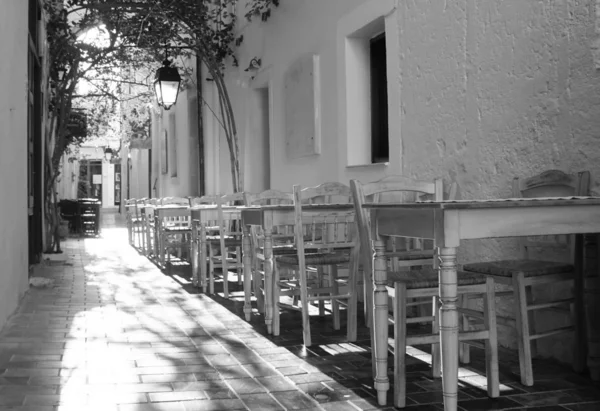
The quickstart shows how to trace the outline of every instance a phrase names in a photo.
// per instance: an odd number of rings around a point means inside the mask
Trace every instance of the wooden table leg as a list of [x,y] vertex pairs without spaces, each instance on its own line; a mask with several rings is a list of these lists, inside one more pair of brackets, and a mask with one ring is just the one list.
[[274,307],[273,302],[273,267],[274,262],[273,260],[272,227],[264,227],[264,259],[265,287],[265,322],[269,334],[272,334],[273,330],[272,324],[273,318],[273,311]]
[[250,233],[249,227],[242,223],[243,237],[242,241],[243,243],[243,270],[244,278],[243,282],[244,292],[244,307],[243,309],[246,321],[250,321],[252,308],[251,305],[252,283],[251,279],[252,273],[252,263]]
[[375,251],[375,255],[373,263],[374,270],[373,277],[373,293],[374,313],[372,326],[374,329],[375,371],[374,387],[377,391],[378,401],[379,405],[385,406],[389,387],[389,380],[387,375],[388,357],[388,294],[386,286],[387,280],[387,269],[385,257],[385,242],[381,240],[375,240],[373,243]]
[[206,294],[207,292],[207,259],[206,252],[207,248],[206,233],[206,228],[205,224],[201,222],[200,225],[199,256],[200,278],[200,283],[202,288],[202,292]]
[[192,222],[191,235],[191,242],[192,248],[191,253],[192,275],[192,285],[195,287],[199,287],[198,275],[199,273],[199,244],[198,227],[196,222]]
[[442,378],[444,405],[445,411],[457,411],[458,373],[458,321],[459,317],[457,309],[458,296],[457,293],[457,273],[456,248],[447,247],[449,248],[440,248],[439,257],[440,264],[439,268],[440,300],[441,304],[440,309],[440,336],[442,368]]

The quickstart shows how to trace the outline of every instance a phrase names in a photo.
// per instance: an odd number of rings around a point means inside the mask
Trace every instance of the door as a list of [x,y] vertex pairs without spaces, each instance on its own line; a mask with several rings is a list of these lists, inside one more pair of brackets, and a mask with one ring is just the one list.
[[271,169],[270,164],[270,95],[268,87],[254,89],[251,96],[252,100],[248,110],[252,110],[249,114],[249,141],[246,147],[245,185],[248,192],[260,192],[269,189],[271,185],[270,176]]

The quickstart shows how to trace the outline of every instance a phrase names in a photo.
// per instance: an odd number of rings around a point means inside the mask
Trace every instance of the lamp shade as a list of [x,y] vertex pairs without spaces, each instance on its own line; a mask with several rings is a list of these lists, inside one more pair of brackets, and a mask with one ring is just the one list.
[[106,160],[110,162],[113,157],[113,151],[110,147],[106,147],[104,151],[104,155]]
[[168,110],[176,103],[181,79],[181,78],[176,67],[170,67],[171,62],[167,60],[163,60],[163,66],[156,71],[154,85],[155,92],[158,104],[166,110]]

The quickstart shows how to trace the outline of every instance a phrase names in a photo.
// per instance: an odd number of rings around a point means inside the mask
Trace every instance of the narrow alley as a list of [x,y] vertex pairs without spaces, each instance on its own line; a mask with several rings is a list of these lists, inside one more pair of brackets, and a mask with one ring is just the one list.
[[[101,238],[69,238],[63,245],[68,258],[64,265],[45,266],[42,275],[54,281],[52,288],[30,288],[19,308],[0,335],[0,410],[40,411],[69,410],[281,410],[302,409],[337,410],[378,409],[372,382],[368,330],[362,324],[359,329],[359,341],[355,344],[344,343],[343,334],[315,321],[317,345],[303,349],[301,330],[286,330],[282,337],[269,338],[258,316],[250,323],[243,320],[241,299],[210,298],[192,289],[182,275],[167,276],[127,244],[127,234],[119,214],[104,211]],[[572,373],[568,368],[549,362],[537,361],[534,366],[538,379],[534,388],[518,384],[518,360],[513,353],[502,351],[501,356],[501,398],[494,400],[486,398],[485,379],[478,371],[484,363],[475,351],[470,366],[460,370],[459,406],[465,410],[517,409],[540,410],[597,410],[600,406],[600,391],[591,381]],[[407,357],[408,385],[408,410],[442,410],[441,383],[430,377],[427,352],[413,349]]]

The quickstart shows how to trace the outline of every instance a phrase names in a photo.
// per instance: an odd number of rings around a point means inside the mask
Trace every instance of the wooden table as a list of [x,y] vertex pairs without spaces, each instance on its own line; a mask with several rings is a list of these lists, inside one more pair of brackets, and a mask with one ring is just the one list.
[[[194,286],[201,287],[203,292],[207,293],[207,270],[206,261],[207,257],[206,253],[207,247],[207,225],[219,226],[219,214],[218,205],[199,205],[191,208],[192,234],[192,282]],[[239,207],[233,206],[222,206],[223,212],[228,214],[228,221],[236,217],[234,215],[240,213]],[[214,294],[214,284],[210,283],[210,292]],[[234,216],[230,216],[233,212]]]
[[[273,285],[272,280],[274,263],[273,256],[273,236],[274,228],[278,226],[293,226],[295,222],[294,213],[294,204],[273,205],[241,207],[241,214],[243,233],[244,296],[244,311],[246,320],[251,321],[251,308],[252,256],[250,226],[258,226],[262,228],[264,239],[265,302],[265,321],[269,334],[272,334],[273,308]],[[303,216],[309,217],[325,213],[346,212],[353,209],[353,204],[314,204],[302,206]]]
[[[600,232],[600,197],[571,197],[563,198],[451,201],[402,204],[368,204],[363,207],[370,209],[373,228],[378,235],[374,241],[375,253],[383,255],[383,236],[417,237],[433,239],[439,255],[440,307],[440,335],[442,358],[442,370],[444,405],[446,411],[457,409],[458,365],[457,263],[456,256],[461,240],[523,236],[596,233]],[[373,266],[374,298],[374,325],[378,331],[375,336],[374,347],[376,360],[375,383],[380,405],[385,405],[389,382],[387,377],[388,313],[387,279],[385,259],[375,258]]]

